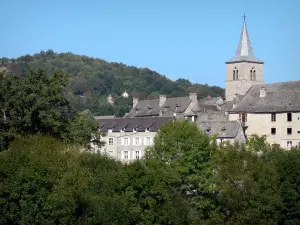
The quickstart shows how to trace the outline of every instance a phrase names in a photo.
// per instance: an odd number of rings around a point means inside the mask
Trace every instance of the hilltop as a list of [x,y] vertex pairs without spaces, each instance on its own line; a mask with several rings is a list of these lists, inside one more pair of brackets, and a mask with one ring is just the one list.
[[[216,86],[210,86],[206,84],[194,84],[185,79],[180,79],[173,81],[162,75],[154,71],[147,68],[139,68],[132,66],[128,66],[122,63],[110,62],[101,59],[70,53],[55,53],[52,49],[31,55],[21,56],[15,59],[1,58],[0,61],[1,65],[0,70],[5,70],[25,76],[29,68],[37,69],[40,68],[45,70],[49,73],[55,69],[61,69],[71,74],[71,82],[67,91],[68,97],[78,110],[89,109],[94,115],[103,115],[114,114],[117,116],[122,116],[130,110],[132,102],[132,95],[143,99],[149,99],[156,98],[161,94],[165,94],[171,97],[188,95],[189,92],[197,92],[199,99],[211,95],[212,97],[219,96],[224,96],[224,89]],[[114,99],[113,105],[107,103],[107,96],[112,95]],[[129,98],[123,98],[122,95],[125,91],[129,94]]]

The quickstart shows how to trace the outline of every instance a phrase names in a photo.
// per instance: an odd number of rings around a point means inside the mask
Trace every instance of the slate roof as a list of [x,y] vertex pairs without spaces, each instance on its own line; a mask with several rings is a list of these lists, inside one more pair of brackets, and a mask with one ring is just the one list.
[[[300,80],[296,81],[284,82],[277,83],[255,85],[250,88],[244,97],[236,107],[236,108],[229,110],[229,113],[240,112],[259,113],[282,112],[300,112]],[[262,98],[260,96],[260,91],[261,87],[265,87],[266,96]]]
[[129,112],[129,116],[141,117],[150,116],[158,116],[160,112],[159,101],[159,99],[153,99],[151,100],[139,100],[136,106]]
[[236,137],[238,133],[237,133],[241,125],[240,124],[238,121],[214,121],[212,122],[197,122],[197,126],[203,131],[210,135],[216,135],[218,139],[219,138],[234,138]]
[[195,113],[200,112],[204,112],[210,110],[214,111],[218,111],[218,109],[216,105],[206,104],[200,103],[195,104],[192,108],[192,111]]
[[227,111],[231,110],[233,107],[234,102],[232,101],[228,101],[224,102],[221,106],[221,110],[226,112]]
[[185,97],[179,97],[167,98],[166,101],[162,107],[163,112],[165,111],[169,111],[174,112],[181,113],[185,111],[189,105],[191,101],[188,96]]
[[198,102],[203,104],[212,105],[217,104],[217,102],[222,98],[220,97],[214,97],[210,98],[206,97],[207,98],[203,98],[198,101]]
[[191,101],[188,96],[184,97],[179,97],[167,98],[164,104],[160,107],[159,106],[159,99],[147,100],[139,100],[137,104],[126,116],[127,117],[135,117],[156,116],[161,116],[172,117],[175,112],[178,113],[182,113],[186,110],[189,105]]
[[259,63],[263,64],[264,62],[254,56],[253,50],[251,44],[249,36],[247,29],[246,23],[244,22],[241,33],[240,38],[236,52],[235,56],[231,59],[226,62],[227,63],[246,62],[250,62]]
[[147,128],[152,132],[157,132],[160,127],[164,124],[168,122],[173,120],[173,117],[134,117],[130,118],[120,118],[104,119],[100,119],[98,120],[99,124],[99,129],[104,132],[108,132],[108,129],[112,129],[113,132],[119,132],[122,130],[120,129],[125,129],[125,132],[132,132],[134,128],[135,130],[139,132],[145,132],[146,127]]

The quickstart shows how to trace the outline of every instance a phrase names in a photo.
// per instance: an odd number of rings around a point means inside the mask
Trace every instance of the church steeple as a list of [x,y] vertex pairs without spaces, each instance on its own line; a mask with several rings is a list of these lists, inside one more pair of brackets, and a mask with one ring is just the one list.
[[245,20],[245,14],[244,16],[244,21],[238,45],[235,56],[230,60],[226,62],[226,84],[225,95],[227,101],[231,101],[238,95],[245,95],[247,91],[251,88],[252,85],[260,84],[264,83],[263,70],[264,62],[254,56]]
[[228,63],[245,62],[264,63],[264,62],[254,56],[253,50],[251,44],[247,28],[245,20],[245,14],[244,17],[244,21],[242,29],[240,36],[240,38],[236,52],[235,56],[230,60],[225,63]]

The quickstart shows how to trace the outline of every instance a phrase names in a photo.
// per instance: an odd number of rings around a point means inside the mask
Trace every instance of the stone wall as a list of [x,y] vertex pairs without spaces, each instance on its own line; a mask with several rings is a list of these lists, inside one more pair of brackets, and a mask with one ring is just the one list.
[[[245,94],[249,89],[252,85],[264,83],[263,72],[263,64],[254,63],[242,62],[240,63],[236,63],[226,64],[226,83],[225,96],[227,101],[232,101],[234,98],[236,93],[241,95],[245,95]],[[250,80],[250,71],[253,66],[256,72],[256,80]],[[233,71],[235,67],[238,71],[238,80],[233,80]]]

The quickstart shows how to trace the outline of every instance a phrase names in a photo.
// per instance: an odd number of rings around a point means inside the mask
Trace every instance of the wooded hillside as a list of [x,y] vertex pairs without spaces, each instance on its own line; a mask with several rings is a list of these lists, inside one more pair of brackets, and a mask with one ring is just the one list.
[[[213,96],[224,96],[224,89],[216,86],[209,86],[205,84],[193,84],[189,81],[185,79],[180,79],[173,81],[158,73],[147,68],[139,68],[132,66],[128,66],[123,63],[107,62],[101,59],[78,55],[71,53],[56,53],[52,50],[48,50],[32,55],[26,55],[15,59],[1,58],[0,62],[2,66],[1,70],[5,69],[12,72],[25,76],[29,68],[36,69],[40,68],[46,70],[49,74],[55,69],[61,69],[66,71],[71,74],[71,82],[66,92],[70,100],[75,106],[79,110],[89,109],[94,115],[105,115],[114,114],[117,116],[122,116],[130,110],[132,102],[132,96],[136,96],[142,99],[146,99],[156,98],[161,94],[165,94],[168,96],[184,96],[191,92],[197,92],[200,99],[209,95]],[[107,103],[107,97],[111,94],[115,101],[113,105]],[[120,95],[125,91],[129,94],[129,98],[124,98]]]

